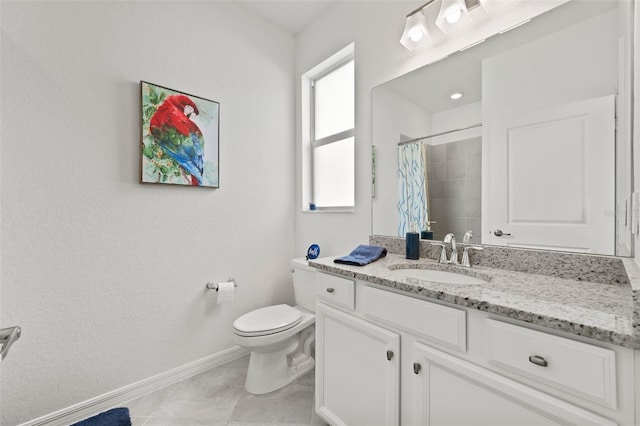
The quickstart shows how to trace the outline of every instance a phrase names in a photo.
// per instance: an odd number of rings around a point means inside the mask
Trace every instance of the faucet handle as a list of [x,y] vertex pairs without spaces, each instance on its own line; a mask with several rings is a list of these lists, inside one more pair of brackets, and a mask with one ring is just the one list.
[[469,243],[471,240],[473,236],[473,232],[472,230],[468,230],[464,235],[463,239],[463,243]]
[[461,266],[467,267],[471,267],[471,265],[468,252],[470,250],[483,250],[484,247],[475,245],[465,244],[463,246],[463,253],[462,257]]
[[439,241],[435,240],[433,241],[429,241],[429,244],[433,246],[437,246],[441,247],[441,251],[439,261],[439,263],[446,263],[448,262],[446,249],[447,245],[444,241]]

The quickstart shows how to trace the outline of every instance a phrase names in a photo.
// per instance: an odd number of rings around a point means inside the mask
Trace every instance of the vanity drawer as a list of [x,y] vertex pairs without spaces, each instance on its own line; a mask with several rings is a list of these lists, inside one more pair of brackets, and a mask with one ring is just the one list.
[[323,300],[329,302],[329,304],[353,310],[355,305],[354,288],[355,284],[353,280],[346,278],[319,272],[316,276],[316,293],[319,300]]
[[429,342],[440,344],[461,351],[466,351],[466,312],[460,309],[456,309],[388,291],[362,285],[358,290],[358,307],[366,317],[387,323],[406,331]]
[[616,409],[616,375],[615,352],[611,350],[526,328],[488,319],[487,324],[487,360],[491,364],[583,398]]

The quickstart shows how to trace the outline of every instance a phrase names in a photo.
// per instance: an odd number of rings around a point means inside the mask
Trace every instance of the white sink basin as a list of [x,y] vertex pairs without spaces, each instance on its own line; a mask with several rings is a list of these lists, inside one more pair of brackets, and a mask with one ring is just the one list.
[[438,283],[460,285],[468,285],[485,284],[489,281],[472,276],[451,272],[426,269],[391,269],[392,273],[399,276]]

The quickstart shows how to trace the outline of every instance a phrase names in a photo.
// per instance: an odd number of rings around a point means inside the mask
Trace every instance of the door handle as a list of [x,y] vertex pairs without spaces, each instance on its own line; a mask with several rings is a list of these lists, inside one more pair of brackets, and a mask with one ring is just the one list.
[[505,236],[511,236],[511,234],[509,233],[504,233],[501,229],[497,229],[493,232],[494,234],[494,235],[498,237]]
[[415,362],[413,364],[413,368],[414,374],[418,375],[420,373],[421,369],[421,365],[419,363]]
[[394,354],[395,353],[391,350],[387,350],[386,353],[387,360],[389,360],[389,361],[393,358]]
[[1,343],[0,352],[0,360],[4,359],[8,353],[9,349],[13,343],[19,339],[21,334],[21,328],[17,326],[13,327],[0,329],[0,345]]

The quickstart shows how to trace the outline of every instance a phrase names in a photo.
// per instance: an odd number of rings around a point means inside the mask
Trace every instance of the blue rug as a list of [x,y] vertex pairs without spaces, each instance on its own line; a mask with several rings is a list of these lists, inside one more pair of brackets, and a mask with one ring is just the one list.
[[81,421],[70,426],[131,426],[130,414],[128,408],[115,408]]

